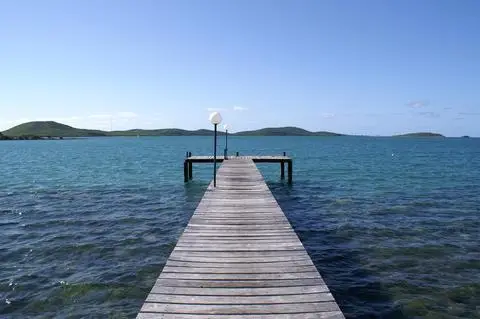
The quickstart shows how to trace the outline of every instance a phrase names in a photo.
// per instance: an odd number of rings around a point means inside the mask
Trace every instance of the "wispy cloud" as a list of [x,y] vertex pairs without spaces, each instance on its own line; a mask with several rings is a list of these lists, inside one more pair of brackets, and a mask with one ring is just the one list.
[[223,108],[216,108],[210,107],[206,109],[208,110],[206,111],[211,112],[216,112],[225,111],[225,109]]
[[235,111],[240,111],[238,112],[247,111],[248,109],[248,108],[240,106],[234,106],[233,109]]
[[333,113],[323,113],[322,112],[321,117],[327,119],[334,118],[336,115]]
[[461,112],[457,114],[460,114],[458,115],[471,116],[479,116],[480,114],[480,112]]
[[425,117],[432,118],[439,118],[440,116],[440,114],[435,112],[419,112],[418,114]]
[[428,106],[430,104],[428,100],[409,100],[406,105],[413,108],[422,108]]

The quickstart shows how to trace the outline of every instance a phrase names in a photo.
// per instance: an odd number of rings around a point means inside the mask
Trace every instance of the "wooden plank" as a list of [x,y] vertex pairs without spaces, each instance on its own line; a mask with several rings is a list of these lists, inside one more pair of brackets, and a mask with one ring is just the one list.
[[272,280],[295,279],[311,279],[320,278],[320,276],[316,270],[316,271],[292,273],[294,272],[282,273],[250,273],[246,274],[242,273],[178,273],[162,272],[159,278],[164,279],[173,279],[196,280],[244,280],[242,281],[251,280],[255,281],[260,280],[266,280],[264,281]]
[[308,254],[303,250],[296,250],[292,251],[288,250],[280,250],[258,251],[221,251],[217,252],[213,251],[208,252],[191,250],[192,251],[182,250],[178,250],[175,248],[171,255],[173,257],[185,256],[189,257],[200,256],[208,256],[218,258],[228,258],[232,257],[243,258],[249,258],[256,257],[260,259],[264,258],[273,257],[288,257],[292,258],[301,256],[304,257],[308,257]]
[[225,245],[229,244],[244,245],[250,245],[273,244],[279,244],[283,245],[286,244],[295,245],[299,245],[298,241],[294,238],[285,237],[281,238],[267,239],[252,239],[254,240],[248,238],[244,239],[240,238],[226,238],[228,239],[210,238],[204,239],[200,238],[196,238],[192,236],[186,236],[180,240],[177,245],[181,246],[202,245]]
[[229,280],[195,280],[163,278],[158,278],[155,285],[174,287],[193,287],[216,288],[245,288],[268,287],[283,287],[287,290],[293,287],[300,286],[325,285],[324,280],[320,278],[310,279],[297,279],[275,280]]
[[155,285],[152,290],[152,293],[159,294],[166,294],[173,295],[178,294],[182,295],[203,296],[272,296],[293,294],[294,295],[301,294],[324,293],[330,291],[326,285],[319,285],[303,286],[289,287],[288,290],[282,287],[256,288],[200,288],[196,287],[192,288],[186,287],[168,287]]
[[285,256],[276,256],[254,257],[218,257],[209,255],[197,256],[183,255],[178,255],[170,256],[169,260],[176,261],[198,262],[219,263],[270,263],[281,262],[296,261],[300,261],[311,260],[306,253],[305,255],[295,256],[293,257],[289,255]]
[[143,306],[141,310],[143,312],[173,313],[184,314],[252,314],[287,314],[294,313],[339,311],[339,308],[335,302],[296,303],[278,304],[263,304],[259,305],[255,304],[245,305],[241,304],[219,305],[213,304],[209,305],[193,304],[159,303],[147,302]]
[[333,296],[327,292],[307,294],[304,293],[298,294],[266,296],[262,295],[250,296],[213,296],[191,295],[150,294],[147,298],[146,302],[163,303],[190,304],[200,304],[209,305],[207,304],[228,305],[237,304],[241,305],[246,304],[246,305],[257,304],[279,304],[302,303],[309,302],[307,303],[334,301]]
[[[225,318],[269,318],[318,318],[345,319],[326,285],[256,167],[253,161],[280,161],[290,163],[288,157],[235,157],[224,162],[217,174],[217,188],[210,185],[147,298],[137,318],[151,319],[158,318],[186,319]],[[192,162],[213,161],[212,157],[196,157],[186,158],[190,166]]]
[[312,312],[308,313],[286,314],[253,314],[255,315],[247,314],[236,315],[234,314],[222,315],[218,315],[186,314],[169,314],[167,313],[159,315],[158,313],[153,313],[143,312],[138,314],[137,319],[160,319],[158,318],[167,319],[344,319],[343,314],[339,311],[335,311],[331,312]]
[[283,268],[281,267],[313,266],[313,263],[308,259],[293,261],[275,261],[262,263],[242,262],[233,263],[231,262],[206,262],[196,261],[198,262],[190,261],[178,261],[169,259],[166,264],[166,266],[179,267],[186,267],[209,268],[228,268],[230,267],[240,269],[245,268],[247,269],[259,267],[276,267]]
[[308,266],[297,266],[295,267],[290,265],[285,267],[279,267],[258,266],[250,265],[250,267],[235,267],[231,265],[227,267],[222,268],[216,267],[201,267],[197,266],[193,267],[188,267],[174,266],[171,265],[164,267],[162,273],[207,273],[224,274],[228,273],[237,274],[241,273],[244,274],[251,273],[256,274],[263,273],[274,274],[278,273],[283,274],[281,273],[311,272],[316,270],[310,265]]

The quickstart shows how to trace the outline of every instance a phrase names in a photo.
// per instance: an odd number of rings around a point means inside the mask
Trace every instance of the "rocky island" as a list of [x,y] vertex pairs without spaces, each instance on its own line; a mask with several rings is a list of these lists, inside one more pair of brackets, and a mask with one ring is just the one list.
[[393,136],[395,137],[446,137],[443,135],[438,133],[426,132],[418,132],[416,133],[411,133],[396,135]]

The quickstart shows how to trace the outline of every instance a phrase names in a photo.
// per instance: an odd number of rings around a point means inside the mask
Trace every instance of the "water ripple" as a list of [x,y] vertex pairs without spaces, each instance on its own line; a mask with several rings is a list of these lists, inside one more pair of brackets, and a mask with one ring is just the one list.
[[[348,318],[480,318],[480,184],[480,145],[477,139],[452,139],[440,140],[345,138],[244,138],[232,137],[231,149],[242,153],[271,154],[286,151],[295,159],[294,187],[289,187],[279,180],[277,165],[259,165],[271,189]],[[203,194],[211,174],[211,165],[194,166],[194,181],[184,186],[181,163],[186,150],[198,154],[207,154],[211,148],[210,138],[173,138],[123,138],[53,141],[11,142],[1,146],[2,169],[0,173],[0,261],[0,318],[94,318],[134,318]]]

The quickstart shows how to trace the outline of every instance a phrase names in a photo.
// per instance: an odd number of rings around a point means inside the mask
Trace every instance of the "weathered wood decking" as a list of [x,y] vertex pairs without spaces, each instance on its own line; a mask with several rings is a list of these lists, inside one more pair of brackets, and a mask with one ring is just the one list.
[[209,187],[182,235],[137,317],[139,319],[165,318],[180,319],[268,318],[345,318],[304,248],[252,160],[233,158],[224,162],[217,174],[217,188]]

